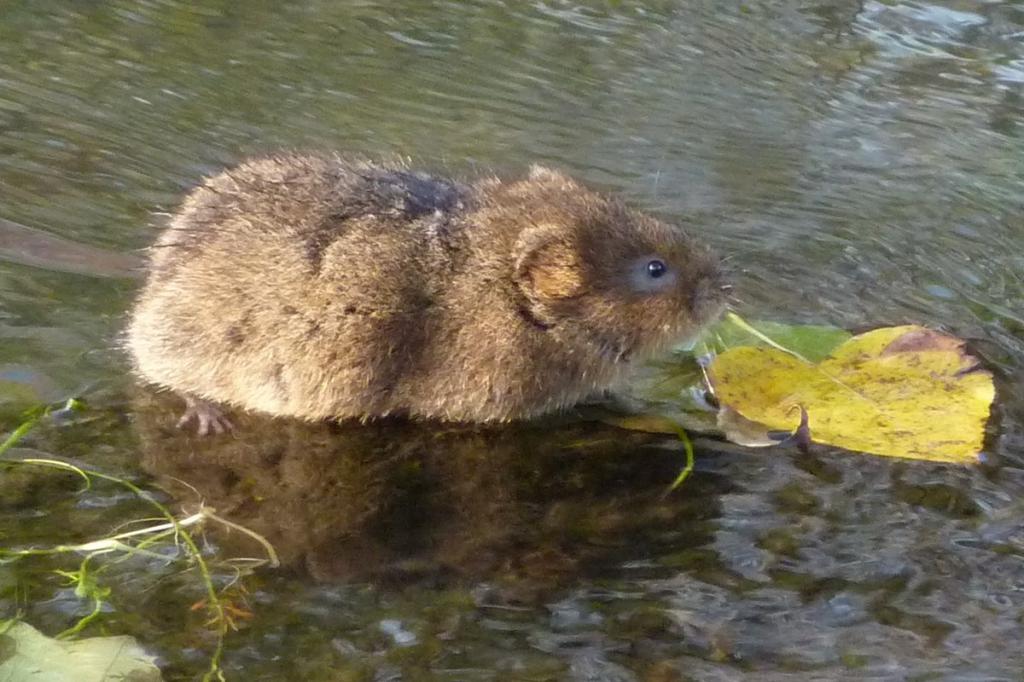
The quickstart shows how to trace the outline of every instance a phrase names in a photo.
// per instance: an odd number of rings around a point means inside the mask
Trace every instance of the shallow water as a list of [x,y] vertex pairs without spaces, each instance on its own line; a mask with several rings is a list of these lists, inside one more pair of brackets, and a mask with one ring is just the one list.
[[[1024,661],[1024,213],[1024,6],[1013,2],[537,2],[63,2],[23,0],[0,9],[0,217],[94,247],[128,253],[150,242],[152,212],[168,210],[200,176],[255,152],[290,147],[405,155],[468,173],[478,166],[515,174],[531,161],[549,162],[688,226],[732,259],[744,316],[860,327],[915,321],[965,336],[995,370],[1000,394],[985,467],[962,468],[821,451],[814,455],[700,447],[697,473],[675,495],[661,497],[682,457],[671,441],[552,422],[516,432],[435,433],[401,424],[358,430],[253,422],[244,438],[220,445],[179,438],[167,407],[131,388],[116,341],[136,283],[132,279],[72,274],[60,258],[0,263],[0,430],[12,429],[25,402],[84,394],[92,404],[84,420],[39,428],[18,453],[67,457],[161,490],[169,504],[205,501],[275,540],[286,566],[245,578],[250,617],[228,636],[224,665],[230,679],[603,680],[1020,679]],[[212,643],[192,605],[203,591],[175,566],[128,564],[111,572],[112,602],[89,634],[132,634],[161,657],[167,679],[191,679],[204,670]],[[112,485],[83,492],[61,475],[13,468],[0,484],[0,534],[6,547],[90,539],[149,511]],[[0,603],[52,635],[71,624],[84,607],[51,571],[67,562],[39,560],[0,566]],[[253,550],[211,531],[210,556]]]

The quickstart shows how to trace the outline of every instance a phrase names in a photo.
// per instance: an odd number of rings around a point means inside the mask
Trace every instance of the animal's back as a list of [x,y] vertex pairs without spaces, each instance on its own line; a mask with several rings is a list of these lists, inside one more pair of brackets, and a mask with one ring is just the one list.
[[398,167],[385,167],[327,157],[289,156],[258,160],[211,178],[191,194],[153,248],[150,278],[142,293],[127,338],[139,371],[153,382],[199,396],[245,396],[245,405],[273,413],[319,417],[361,413],[369,407],[386,410],[391,385],[420,345],[416,337],[432,328],[433,287],[459,253],[455,222],[470,197],[469,188]]

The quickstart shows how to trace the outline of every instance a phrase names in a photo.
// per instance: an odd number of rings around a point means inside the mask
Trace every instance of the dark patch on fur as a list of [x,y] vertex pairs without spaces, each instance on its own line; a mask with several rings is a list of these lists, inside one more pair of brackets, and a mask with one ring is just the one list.
[[281,313],[288,315],[294,315],[298,313],[298,310],[294,307],[290,305],[286,305],[281,308]]
[[343,307],[342,310],[343,314],[348,315],[355,315],[368,316],[372,315],[372,311],[352,304],[350,304]]
[[278,363],[274,365],[270,378],[274,385],[274,389],[279,396],[286,399],[288,394],[288,385],[284,378],[284,364]]
[[242,345],[247,339],[251,335],[253,314],[252,310],[245,310],[238,321],[230,326],[224,334],[224,338],[233,348]]
[[459,189],[455,184],[419,173],[396,172],[387,174],[388,179],[399,186],[404,192],[404,213],[411,217],[417,217],[438,211],[445,213],[450,212],[458,206],[461,196]]
[[224,338],[232,346],[240,346],[245,340],[246,336],[239,325],[231,325],[226,332]]
[[[319,273],[325,251],[338,236],[344,232],[346,223],[352,220],[369,216],[388,216],[406,221],[437,214],[443,216],[462,209],[470,191],[464,186],[449,180],[434,177],[424,173],[389,169],[365,169],[347,178],[341,173],[337,182],[344,183],[343,199],[308,233],[303,236],[303,256],[314,274]],[[437,229],[443,233],[447,227],[447,219],[442,217]]]
[[319,273],[322,265],[323,255],[325,251],[334,239],[334,234],[326,230],[322,230],[311,233],[307,236],[303,243],[303,257],[309,264],[313,273],[315,274]]
[[555,326],[553,323],[548,323],[543,321],[534,315],[527,306],[523,305],[517,307],[517,311],[523,320],[525,321],[535,328],[541,331],[547,331],[551,329]]
[[425,173],[390,169],[372,169],[361,173],[360,177],[367,185],[361,188],[362,203],[366,213],[389,213],[412,219],[436,212],[449,212],[459,207],[466,192],[465,187],[446,179],[434,177]]

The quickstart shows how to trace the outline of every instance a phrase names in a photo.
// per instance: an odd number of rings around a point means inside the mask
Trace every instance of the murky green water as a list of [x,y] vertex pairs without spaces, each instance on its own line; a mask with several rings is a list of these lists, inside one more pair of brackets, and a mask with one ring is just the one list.
[[[133,390],[116,342],[135,283],[0,260],[0,432],[14,427],[24,392],[49,400],[83,392],[93,403],[85,421],[39,428],[15,455],[61,456],[162,489],[169,504],[205,502],[272,539],[286,566],[243,579],[252,616],[228,637],[224,669],[237,680],[601,680],[1020,679],[1024,664],[1024,163],[1024,5],[1011,1],[599,2],[95,2],[21,1],[0,6],[0,217],[97,247],[129,252],[151,241],[150,212],[169,209],[198,177],[253,153],[284,147],[399,153],[464,169],[481,166],[513,172],[543,160],[687,224],[733,260],[744,315],[858,327],[910,321],[932,325],[969,338],[998,374],[1000,411],[990,436],[990,465],[972,469],[821,452],[814,456],[703,447],[695,476],[676,495],[662,496],[682,457],[669,441],[577,425],[546,424],[519,431],[443,432],[397,424],[361,429],[253,422],[229,444],[198,443],[172,432],[168,408]],[[180,565],[132,560],[110,571],[111,603],[88,634],[132,634],[161,657],[167,679],[191,679],[204,670],[212,642],[192,605],[204,595]],[[71,477],[13,467],[0,480],[0,537],[5,547],[91,539],[149,510],[112,485],[81,493]],[[68,563],[37,559],[0,566],[0,605],[53,635],[88,610],[51,571]],[[210,533],[211,556],[255,552],[236,535]]]

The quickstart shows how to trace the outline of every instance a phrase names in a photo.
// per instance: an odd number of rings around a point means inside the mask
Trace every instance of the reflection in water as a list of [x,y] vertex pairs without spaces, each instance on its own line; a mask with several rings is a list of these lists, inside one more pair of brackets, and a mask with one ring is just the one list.
[[[444,671],[436,656],[461,651],[468,671],[528,670],[539,679],[639,679],[630,671],[659,671],[669,679],[734,679],[727,671],[816,670],[826,679],[899,676],[908,671],[989,670],[995,679],[1021,662],[1015,653],[1002,658],[1003,644],[1024,635],[1017,615],[1024,606],[1020,506],[1000,501],[1002,483],[983,472],[821,452],[804,458],[770,450],[753,453],[701,452],[699,472],[679,490],[663,495],[682,462],[678,448],[658,437],[574,422],[487,429],[453,429],[401,422],[319,425],[238,415],[236,435],[199,440],[174,428],[180,401],[142,391],[134,408],[145,470],[185,508],[201,500],[232,520],[267,536],[291,571],[268,572],[256,619],[244,640],[269,643],[271,652],[298,646],[342,646],[334,666],[387,673],[398,659],[405,671]],[[211,531],[225,555],[258,554],[259,549],[243,536]],[[316,645],[287,616],[296,609],[334,640]],[[262,651],[231,657],[240,671],[278,669]],[[965,663],[950,661],[951,652],[963,652]]]
[[[184,506],[201,500],[221,515],[268,538],[286,566],[297,567],[324,581],[467,581],[502,578],[547,589],[643,553],[670,546],[678,550],[708,542],[702,521],[715,517],[714,492],[730,488],[726,480],[709,474],[693,478],[685,492],[665,493],[683,463],[682,450],[662,438],[584,423],[545,423],[497,428],[450,428],[396,421],[371,423],[313,424],[238,414],[235,435],[199,439],[175,428],[177,401],[140,393],[137,421],[145,469]],[[238,536],[221,538],[234,553],[259,554],[259,548]]]

